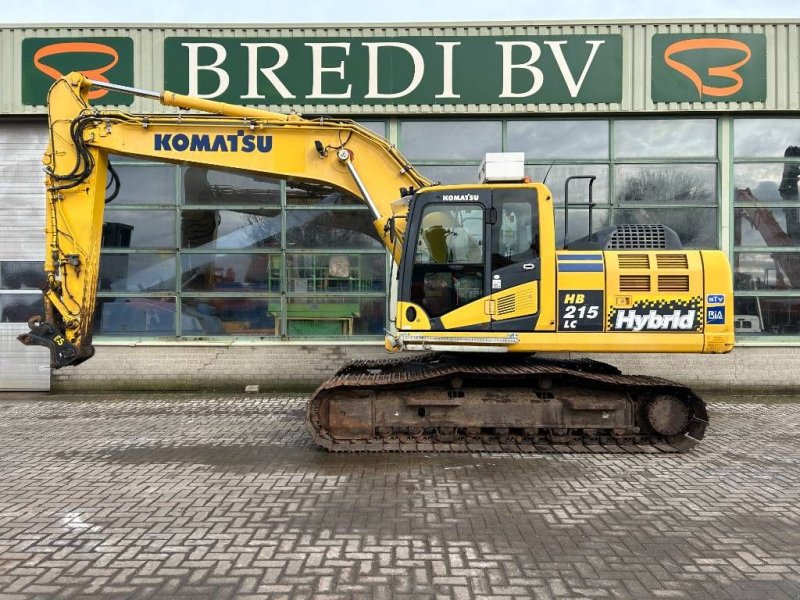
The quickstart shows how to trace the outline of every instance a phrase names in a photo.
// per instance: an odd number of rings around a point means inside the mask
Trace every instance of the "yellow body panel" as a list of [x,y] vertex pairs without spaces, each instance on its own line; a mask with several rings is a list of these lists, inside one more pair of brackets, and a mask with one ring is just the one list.
[[[498,339],[506,341],[502,344],[508,352],[654,352],[727,353],[734,347],[732,278],[730,266],[723,252],[708,250],[660,250],[651,251],[557,251],[552,266],[557,276],[557,286],[551,294],[545,294],[543,284],[539,296],[540,321],[533,332],[515,331],[511,341],[507,332],[456,331],[474,323],[489,323],[491,313],[497,312],[497,297],[534,289],[538,282],[531,282],[475,301],[449,313],[441,318],[446,331],[430,331],[430,322],[420,307],[416,307],[421,316],[413,323],[402,323],[401,330],[414,332],[413,343],[434,349],[441,345],[450,348],[461,336],[465,350],[476,350],[480,338],[496,349]],[[558,332],[549,332],[542,329],[541,319],[544,314],[557,315]],[[545,274],[549,268],[542,262],[542,280],[549,281]],[[516,312],[507,319],[520,316]]]

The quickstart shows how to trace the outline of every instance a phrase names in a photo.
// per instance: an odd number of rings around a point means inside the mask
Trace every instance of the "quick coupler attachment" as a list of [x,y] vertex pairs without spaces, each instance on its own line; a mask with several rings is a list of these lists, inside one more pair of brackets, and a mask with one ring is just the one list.
[[51,361],[50,367],[57,369],[80,362],[86,358],[81,359],[79,349],[65,338],[52,324],[45,321],[39,316],[29,318],[28,324],[30,331],[18,336],[18,340],[25,345],[38,345],[46,347],[50,350]]

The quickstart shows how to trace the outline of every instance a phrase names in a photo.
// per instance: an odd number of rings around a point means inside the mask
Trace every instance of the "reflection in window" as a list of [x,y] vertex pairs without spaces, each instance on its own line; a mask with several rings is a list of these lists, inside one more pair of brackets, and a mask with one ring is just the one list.
[[[798,178],[800,178],[800,161],[786,163],[765,163],[737,164],[734,169],[734,199],[737,207],[734,212],[734,241],[736,245],[751,246],[783,246],[800,245],[800,207],[798,207]],[[781,208],[763,206],[772,203],[791,203]]]
[[800,252],[736,252],[734,256],[734,284],[736,290],[800,290]]
[[357,120],[358,124],[381,136],[382,137],[386,137],[387,133],[386,128],[386,121]]
[[800,161],[783,163],[757,163],[735,164],[734,169],[734,180],[736,191],[735,199],[737,203],[767,202],[795,202],[798,198],[798,178],[800,178]]
[[105,237],[104,246],[109,247],[119,247],[160,249],[175,248],[175,212],[171,210],[130,210],[109,208],[105,213],[104,233],[108,233]]
[[174,255],[156,254],[102,254],[100,263],[99,284],[98,290],[105,291],[123,292],[164,291],[175,291],[175,268],[176,260]]
[[543,120],[539,121],[509,121],[507,127],[507,151],[525,153],[526,160],[545,159],[597,159],[608,158],[609,150],[609,125],[607,120]]
[[645,203],[664,204],[671,203],[716,205],[716,167],[712,165],[646,165],[642,166],[624,165],[616,168],[616,178],[617,200],[620,204]]
[[[678,209],[643,208],[616,209],[613,214],[615,224],[662,224],[672,229],[677,233],[684,248],[699,249],[714,249],[718,247],[717,236],[717,208],[690,207]],[[573,225],[570,220],[570,230]]]
[[765,118],[763,119],[734,119],[734,157],[739,158],[773,158],[786,157],[788,148],[800,146],[800,119]]
[[739,296],[734,299],[735,318],[734,322],[736,335],[758,334],[765,335],[795,335],[800,334],[800,298],[788,298],[761,296],[753,297]]
[[186,336],[246,335],[257,336],[275,336],[275,313],[280,311],[280,299],[224,297],[204,297],[202,298],[183,298],[181,302],[181,335]]
[[498,121],[475,121],[457,120],[439,121],[420,120],[416,121],[402,121],[400,127],[399,148],[408,159],[466,160],[480,161],[487,152],[500,152],[502,148],[502,123]]
[[182,172],[183,203],[187,205],[210,204],[249,205],[280,205],[280,181],[257,175],[247,175],[237,172],[193,166],[184,168]]
[[[590,232],[589,215],[588,209],[570,209],[569,214],[569,225],[568,230],[569,238],[568,242],[571,243],[588,236]],[[556,234],[555,238],[557,247],[564,247],[565,217],[563,207],[558,207],[555,211],[555,224]],[[595,232],[607,226],[609,222],[609,211],[595,208],[592,212],[591,232]]]
[[450,184],[479,183],[479,165],[467,166],[449,165],[443,166],[421,166],[417,168],[423,175],[435,183]]
[[325,185],[300,182],[289,182],[286,188],[286,204],[293,206],[297,205],[304,206],[364,206],[364,202],[360,199],[349,194],[340,191],[332,190],[330,186]]
[[43,298],[42,294],[0,294],[0,322],[26,323],[31,316],[44,314]]
[[352,249],[384,248],[369,213],[366,209],[354,210],[286,210],[286,243],[288,248],[297,249],[333,248]]
[[636,119],[615,121],[615,157],[637,159],[646,158],[715,157],[717,152],[716,131],[716,119],[669,119]]
[[134,165],[117,164],[116,159],[130,161],[126,158],[112,156],[110,159],[120,179],[119,193],[109,206],[116,206],[124,204],[141,205],[175,205],[176,199],[176,167],[169,165],[140,164]]
[[734,243],[738,246],[767,247],[783,247],[800,245],[800,227],[798,227],[798,208],[741,207],[736,207],[734,211]]
[[198,210],[181,210],[181,246],[187,248],[230,249],[251,248],[280,248],[282,220],[280,209],[254,209],[231,210],[218,209]]
[[[578,165],[551,165],[527,165],[524,172],[533,182],[542,182],[546,178],[544,182],[552,193],[555,204],[563,204],[565,197],[565,184],[568,177],[577,176],[589,176],[594,175],[596,179],[592,185],[592,201],[601,204],[609,202],[609,168],[607,164],[598,165],[590,164]],[[570,183],[569,196],[570,203],[585,203],[589,201],[589,187],[588,180],[575,180]]]
[[185,253],[181,255],[181,281],[183,290],[200,291],[228,291],[232,292],[253,291],[280,291],[281,274],[280,267],[281,257],[277,254],[207,254]]
[[107,298],[99,297],[97,301],[94,330],[97,334],[121,336],[154,337],[176,335],[176,313],[175,300],[171,298]]
[[46,278],[42,261],[0,261],[0,290],[42,290],[46,282]]

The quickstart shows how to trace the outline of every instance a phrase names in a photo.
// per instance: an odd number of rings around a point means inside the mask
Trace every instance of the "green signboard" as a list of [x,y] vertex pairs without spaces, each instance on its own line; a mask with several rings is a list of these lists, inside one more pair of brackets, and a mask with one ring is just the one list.
[[753,102],[766,100],[766,40],[764,34],[655,34],[652,39],[652,101],[657,102]]
[[622,38],[618,35],[565,35],[554,36],[340,38],[255,38],[174,37],[165,39],[164,56],[165,87],[173,91],[242,104],[326,104],[369,105],[551,103],[608,103],[620,101],[622,92]]
[[[48,90],[56,79],[73,71],[80,71],[91,79],[124,85],[133,86],[133,40],[128,37],[99,37],[97,38],[25,38],[22,43],[22,103],[28,105],[45,105]],[[96,89],[91,91],[89,97],[93,104],[112,104],[131,105],[133,98],[129,95]]]

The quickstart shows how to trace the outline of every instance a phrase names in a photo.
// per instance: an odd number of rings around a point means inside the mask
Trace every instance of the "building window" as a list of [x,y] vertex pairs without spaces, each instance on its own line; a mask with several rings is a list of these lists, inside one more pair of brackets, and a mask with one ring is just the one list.
[[44,314],[42,291],[45,284],[45,278],[42,261],[7,261],[0,261],[0,322],[25,323],[31,316]]
[[620,119],[614,121],[614,176],[613,223],[626,224],[663,224],[676,231],[684,248],[709,249],[719,248],[718,231],[717,152],[716,119],[674,119]]
[[778,118],[756,119],[734,119],[734,196],[733,225],[735,305],[737,335],[768,336],[797,335],[800,331],[800,199],[797,194],[800,177],[800,119],[784,119]]
[[[95,325],[97,335],[147,338],[282,337],[381,336],[386,325],[387,257],[365,206],[357,199],[324,186],[282,182],[268,178],[206,168],[173,166],[111,157],[121,179],[121,194],[106,207]],[[379,130],[381,122],[369,122],[372,129]]]

